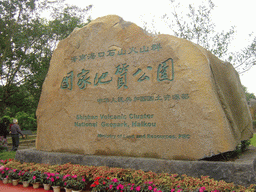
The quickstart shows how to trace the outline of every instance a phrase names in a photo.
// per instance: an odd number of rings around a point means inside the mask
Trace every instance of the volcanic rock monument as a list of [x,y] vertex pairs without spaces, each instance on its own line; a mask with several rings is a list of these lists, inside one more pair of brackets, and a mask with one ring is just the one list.
[[51,152],[66,152],[95,155],[142,157],[162,158],[164,159],[195,160],[233,150],[241,141],[251,138],[253,132],[251,118],[244,93],[237,73],[231,64],[220,60],[203,48],[189,41],[168,35],[155,35],[149,34],[133,23],[125,21],[117,16],[111,15],[96,19],[81,29],[76,29],[65,39],[60,42],[52,57],[49,70],[45,80],[37,111],[38,127],[36,149]]

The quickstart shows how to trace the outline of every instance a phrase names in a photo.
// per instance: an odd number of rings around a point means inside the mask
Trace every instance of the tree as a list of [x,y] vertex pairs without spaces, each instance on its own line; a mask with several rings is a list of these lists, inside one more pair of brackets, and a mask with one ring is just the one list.
[[32,116],[22,111],[20,112],[18,112],[15,117],[17,119],[18,119],[19,124],[23,131],[24,130],[35,130],[37,126],[36,121],[36,119]]
[[187,39],[195,43],[200,45],[210,51],[215,55],[220,58],[226,60],[227,56],[228,48],[235,32],[233,25],[228,32],[223,31],[221,32],[216,32],[214,27],[216,27],[211,18],[212,11],[213,11],[215,6],[211,0],[208,0],[208,4],[206,6],[204,3],[197,8],[189,4],[189,9],[184,19],[182,12],[178,12],[179,10],[180,4],[176,4],[174,0],[172,0],[173,9],[171,17],[175,18],[170,22],[170,17],[167,13],[163,17],[166,21],[173,32],[175,36],[182,38]]
[[[33,98],[37,106],[41,91],[42,85],[48,70],[51,57],[53,51],[56,47],[59,40],[67,37],[72,32],[75,27],[81,27],[86,25],[84,17],[87,11],[93,6],[89,6],[85,9],[81,9],[77,7],[64,5],[64,1],[55,1],[54,3],[50,3],[46,0],[4,0],[0,2],[0,72],[1,76],[0,83],[0,115],[4,115],[9,107],[14,107],[9,103],[13,103],[17,105],[16,96],[17,89],[25,90],[30,95],[26,98]],[[51,19],[49,20],[40,17],[44,11],[51,11]]]
[[[35,113],[37,105],[37,101],[33,95],[27,90],[27,86],[23,85],[17,86],[13,84],[11,84],[8,89],[6,89],[2,86],[0,86],[0,95],[5,97],[4,104],[5,104],[5,108],[4,115],[8,115],[9,116],[14,117],[17,112],[22,111],[23,111],[34,116],[35,116]],[[9,92],[4,92],[6,91],[11,91]],[[3,109],[3,106],[0,107]]]
[[253,93],[249,93],[246,87],[244,85],[243,88],[246,96],[246,100],[249,101],[251,100],[249,99],[256,99],[255,95]]
[[241,73],[243,73],[249,70],[254,66],[256,65],[256,38],[255,36],[251,44],[241,50],[242,51],[232,53],[230,57],[229,58],[229,62],[230,62],[234,63],[234,67]]
[[[163,18],[172,31],[175,36],[189,40],[195,43],[200,45],[210,51],[215,55],[225,61],[232,63],[235,69],[241,74],[251,69],[256,63],[256,36],[250,45],[236,52],[229,52],[229,46],[232,40],[235,33],[235,27],[233,26],[227,31],[223,31],[219,32],[215,31],[216,26],[212,19],[212,13],[215,6],[211,0],[208,0],[207,4],[203,3],[197,7],[193,6],[190,3],[187,14],[184,14],[184,9],[180,10],[180,4],[175,2],[175,0],[171,0],[173,10],[168,14],[163,15]],[[143,27],[147,29],[146,25]]]

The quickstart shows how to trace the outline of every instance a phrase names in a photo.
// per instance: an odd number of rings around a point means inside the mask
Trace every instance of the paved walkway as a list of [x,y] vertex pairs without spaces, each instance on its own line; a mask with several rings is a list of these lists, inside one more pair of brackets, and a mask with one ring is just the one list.
[[[14,186],[11,184],[3,184],[2,180],[1,182],[0,180],[0,192],[23,192],[21,191],[28,192],[53,192],[53,190],[49,190],[47,191],[42,188],[44,187],[41,187],[37,189],[33,189],[32,185],[31,184],[28,188],[24,188],[22,184],[16,185],[18,186]],[[60,191],[62,192],[66,191],[64,190],[64,189]]]
[[[24,188],[22,184],[16,185],[18,186],[14,186],[11,184],[3,184],[2,180],[1,182],[0,180],[0,192],[24,192],[22,191],[27,192],[53,192],[52,188],[51,190],[44,190],[43,186],[39,187],[41,188],[35,189],[34,189],[32,185],[28,186],[30,187]],[[65,192],[65,189],[61,189],[61,192]],[[85,192],[91,192],[89,191],[82,191]]]
[[[19,149],[25,149],[34,148],[35,146],[35,140],[37,139],[31,139],[25,140],[20,138],[20,139]],[[12,149],[12,142],[9,142],[8,144],[8,148],[9,150]],[[31,135],[31,137],[33,136],[37,136],[35,135]]]

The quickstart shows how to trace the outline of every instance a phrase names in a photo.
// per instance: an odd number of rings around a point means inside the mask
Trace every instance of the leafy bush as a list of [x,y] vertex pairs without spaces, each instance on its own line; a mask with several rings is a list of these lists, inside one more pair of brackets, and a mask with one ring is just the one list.
[[2,117],[2,121],[4,119],[6,119],[8,123],[12,122],[13,118],[12,118],[9,116],[6,115]]
[[37,124],[36,120],[33,116],[26,113],[22,111],[23,112],[18,112],[15,116],[16,119],[18,119],[18,122],[22,130],[36,130]]
[[36,118],[35,120],[33,113],[32,115],[25,113],[27,112],[22,111],[17,113],[16,113],[15,117],[5,116],[2,117],[2,119],[6,118],[11,124],[15,118],[18,119],[18,123],[20,126],[22,130],[36,130],[37,124]]
[[251,145],[255,147],[256,147],[256,134],[254,134],[254,135],[250,140]]

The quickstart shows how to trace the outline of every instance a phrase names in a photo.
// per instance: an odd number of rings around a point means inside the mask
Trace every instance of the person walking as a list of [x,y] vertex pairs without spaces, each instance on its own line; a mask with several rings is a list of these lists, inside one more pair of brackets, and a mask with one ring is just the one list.
[[17,119],[13,119],[13,124],[12,124],[10,133],[12,138],[12,142],[13,146],[12,151],[17,151],[17,150],[19,146],[19,134],[20,134],[24,137],[23,133],[22,133],[20,128],[18,124],[18,120]]

